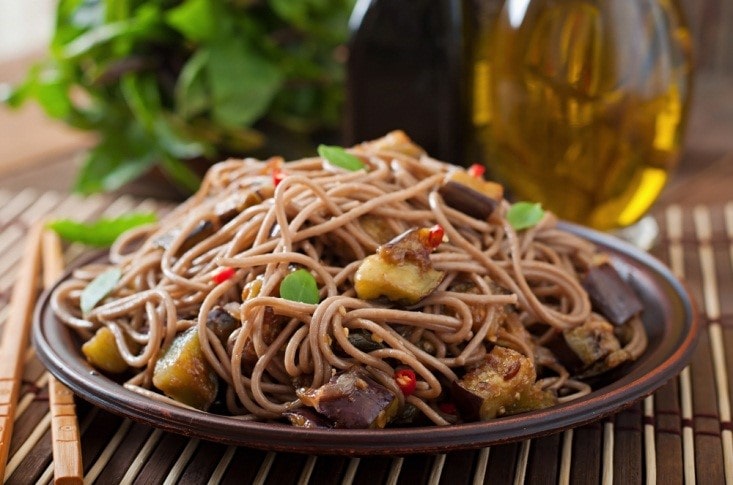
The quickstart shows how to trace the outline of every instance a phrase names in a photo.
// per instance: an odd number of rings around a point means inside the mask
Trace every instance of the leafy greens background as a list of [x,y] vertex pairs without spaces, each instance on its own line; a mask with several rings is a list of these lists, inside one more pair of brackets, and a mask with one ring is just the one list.
[[184,161],[203,157],[214,161],[227,156],[248,153],[264,144],[263,127],[271,126],[301,134],[338,127],[344,95],[342,47],[347,37],[347,21],[355,0],[59,0],[56,25],[47,60],[31,68],[24,83],[14,88],[6,102],[17,106],[30,99],[37,101],[48,115],[80,129],[96,131],[100,142],[89,152],[77,177],[76,190],[87,193],[118,188],[158,165],[177,185],[193,192],[200,181]]

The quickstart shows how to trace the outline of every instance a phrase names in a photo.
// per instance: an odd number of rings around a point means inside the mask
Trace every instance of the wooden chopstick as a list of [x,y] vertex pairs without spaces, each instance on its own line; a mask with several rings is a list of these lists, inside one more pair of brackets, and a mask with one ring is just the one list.
[[[80,432],[76,413],[73,393],[63,384],[52,376],[49,379],[49,395],[51,416],[52,448],[54,467],[54,484],[83,484],[83,466],[81,452]],[[50,288],[61,275],[65,266],[61,242],[57,234],[46,229],[42,235],[43,281],[45,288]]]
[[31,320],[39,285],[41,236],[43,228],[42,223],[36,223],[30,228],[11,297],[8,316],[4,326],[0,343],[0,404],[0,480],[4,478],[11,441],[16,408],[20,391],[23,369],[23,363],[27,351]]

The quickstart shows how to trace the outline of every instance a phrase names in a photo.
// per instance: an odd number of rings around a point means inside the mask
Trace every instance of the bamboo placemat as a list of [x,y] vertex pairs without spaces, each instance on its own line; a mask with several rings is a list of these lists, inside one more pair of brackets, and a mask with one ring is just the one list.
[[[689,367],[650,397],[605,420],[541,438],[477,450],[435,455],[360,458],[324,457],[268,452],[216,444],[167,433],[99,410],[81,400],[76,400],[82,439],[85,483],[260,483],[446,484],[595,483],[725,483],[733,483],[733,432],[730,391],[733,381],[733,202],[724,205],[691,207],[667,206],[654,211],[662,236],[652,253],[671,267],[686,283],[697,303],[705,329]],[[97,196],[85,199],[72,195],[29,189],[17,192],[0,189],[0,327],[7,321],[9,297],[19,263],[25,234],[32,222],[47,215],[86,218],[115,215],[130,210],[154,210],[162,207],[157,201]],[[29,348],[5,477],[6,484],[53,483],[53,471],[47,373]],[[66,249],[67,262],[71,262],[85,250],[73,244]]]

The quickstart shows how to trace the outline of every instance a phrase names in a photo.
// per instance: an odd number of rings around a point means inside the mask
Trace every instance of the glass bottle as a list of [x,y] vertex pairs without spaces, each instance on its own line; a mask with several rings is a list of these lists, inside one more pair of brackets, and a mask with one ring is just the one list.
[[380,137],[392,130],[401,129],[433,156],[448,161],[457,160],[460,152],[461,110],[463,93],[461,88],[462,68],[461,0],[357,0],[350,22],[352,34],[347,65],[347,110],[346,143],[355,143]]
[[496,19],[469,52],[486,52],[473,60],[470,100],[472,113],[469,143],[483,158],[492,176],[505,185],[514,199],[538,201],[564,219],[603,229],[623,227],[636,222],[656,200],[679,157],[691,87],[690,36],[676,0],[506,0]]

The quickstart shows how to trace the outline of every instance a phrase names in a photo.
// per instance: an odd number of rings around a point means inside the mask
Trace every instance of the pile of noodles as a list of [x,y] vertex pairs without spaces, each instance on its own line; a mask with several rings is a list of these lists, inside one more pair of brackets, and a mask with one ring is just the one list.
[[[576,398],[591,389],[573,378],[541,344],[554,332],[578,326],[592,316],[590,300],[578,280],[598,253],[594,245],[556,227],[555,217],[548,213],[537,226],[518,232],[504,218],[510,204],[503,200],[488,220],[477,220],[447,205],[438,192],[447,173],[458,168],[430,158],[401,133],[393,133],[382,139],[356,146],[350,150],[366,161],[367,170],[348,171],[317,157],[284,163],[280,160],[229,160],[211,167],[198,193],[154,225],[131,231],[118,240],[110,251],[111,264],[122,269],[122,277],[110,295],[87,315],[82,315],[79,302],[82,289],[109,265],[92,265],[78,271],[53,294],[52,305],[59,318],[88,338],[102,325],[111,328],[124,360],[138,372],[127,385],[150,389],[155,361],[178,333],[197,325],[200,342],[207,360],[226,385],[226,405],[232,414],[259,419],[274,419],[297,404],[296,387],[317,387],[329,381],[334,373],[359,364],[400,399],[416,406],[437,425],[449,423],[435,405],[445,386],[472,365],[480,362],[494,343],[515,349],[550,371],[540,385],[556,391],[561,401]],[[431,256],[433,267],[446,273],[436,291],[413,306],[405,307],[384,300],[364,301],[356,297],[352,278],[362,259],[374,253],[381,243],[364,226],[378,220],[392,237],[414,227],[443,226],[446,239]],[[293,266],[307,269],[315,278],[321,295],[318,305],[290,301],[278,296],[279,284]],[[269,192],[273,195],[247,208],[210,235],[181,251],[186,239],[202,221],[215,220],[216,211],[256,192]],[[225,346],[207,330],[206,319],[212,308],[226,305],[237,310],[242,323]],[[392,376],[397,365],[414,369],[418,380],[415,393],[404,399]],[[366,353],[353,346],[346,335],[363,328],[384,347]],[[266,312],[288,317],[282,331],[267,345],[262,326]],[[259,276],[263,283],[259,294],[242,302],[242,288]],[[242,366],[242,352],[248,342],[258,356],[253,367]],[[223,266],[237,269],[233,277],[219,284],[211,280]],[[281,170],[286,176],[273,188],[272,170]],[[459,291],[468,282],[472,292]],[[542,328],[536,335],[527,329]]]

